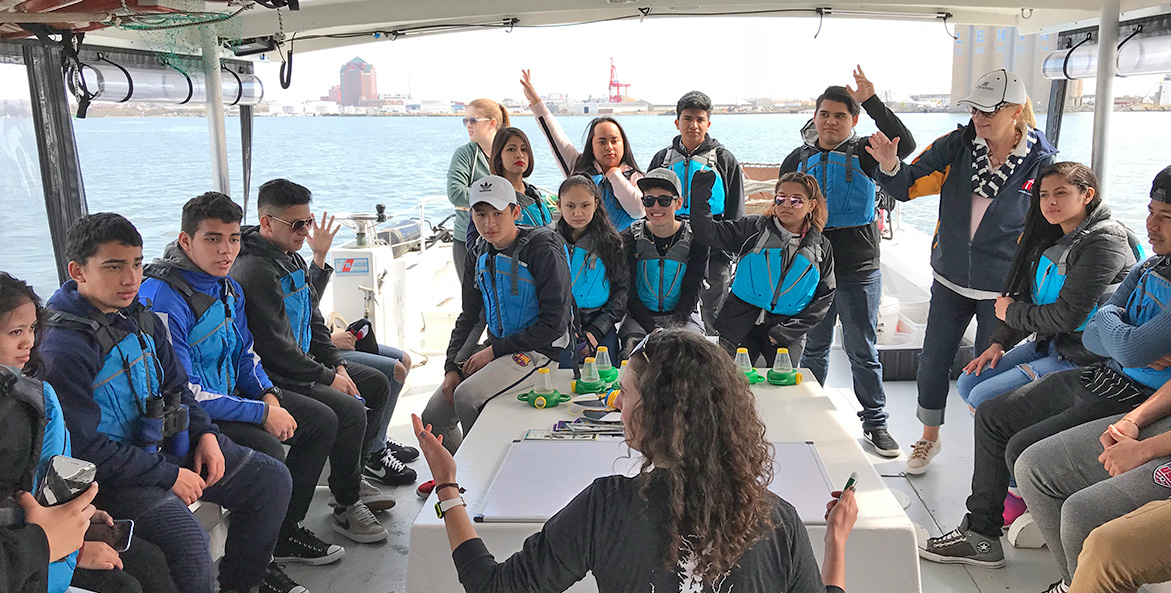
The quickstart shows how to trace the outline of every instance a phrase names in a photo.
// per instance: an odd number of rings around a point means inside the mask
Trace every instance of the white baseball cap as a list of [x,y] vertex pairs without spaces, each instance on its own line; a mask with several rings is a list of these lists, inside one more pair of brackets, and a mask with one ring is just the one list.
[[516,191],[511,182],[501,176],[490,175],[473,182],[471,187],[470,208],[480,203],[486,203],[498,210],[504,210],[510,204],[517,204]]
[[967,105],[983,111],[991,111],[1005,104],[1024,104],[1027,100],[1027,91],[1024,83],[1018,76],[1004,69],[998,69],[984,75],[977,81],[972,90],[967,96],[958,101],[957,105]]

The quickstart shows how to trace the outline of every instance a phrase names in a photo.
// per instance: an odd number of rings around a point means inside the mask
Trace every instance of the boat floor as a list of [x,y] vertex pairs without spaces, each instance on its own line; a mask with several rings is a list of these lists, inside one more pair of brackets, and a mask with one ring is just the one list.
[[[354,544],[332,530],[325,486],[319,486],[305,524],[326,541],[346,546],[346,556],[337,564],[323,567],[287,566],[288,573],[313,593],[403,593],[406,587],[410,527],[423,504],[410,485],[389,490],[398,498],[396,507],[379,516],[390,533],[389,542],[371,545]],[[925,475],[908,478],[903,472],[905,455],[891,461],[871,453],[871,460],[889,488],[905,493],[911,500],[907,515],[934,536],[953,529],[962,518],[971,480],[973,425],[966,408],[953,386],[949,399],[948,422],[942,428],[943,449]],[[1006,545],[1006,567],[999,570],[921,562],[923,593],[986,593],[1010,591],[1039,592],[1059,578],[1057,569],[1047,549],[1019,550]],[[420,413],[442,377],[442,355],[436,355],[425,365],[415,368],[399,401],[389,434],[408,444],[414,441],[410,425],[410,413]],[[914,381],[885,382],[890,431],[905,451],[920,437],[921,426],[915,418],[916,390]],[[860,409],[852,394],[848,360],[840,349],[831,352],[831,369],[827,392],[842,413],[852,415]],[[430,478],[425,462],[421,459],[412,464],[422,482]],[[857,435],[861,443],[861,426],[856,424]]]

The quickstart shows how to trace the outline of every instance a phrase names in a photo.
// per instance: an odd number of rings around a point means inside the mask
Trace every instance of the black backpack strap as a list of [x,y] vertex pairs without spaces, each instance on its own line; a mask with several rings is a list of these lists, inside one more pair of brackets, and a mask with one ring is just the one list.
[[100,353],[100,360],[104,360],[119,342],[128,334],[124,331],[111,327],[104,318],[100,320],[94,317],[102,315],[95,311],[96,316],[83,317],[70,313],[53,309],[46,309],[46,318],[44,322],[47,327],[54,327],[86,333],[92,337],[98,344]]
[[[12,367],[0,366],[0,426],[6,426],[17,421],[30,423],[30,432],[32,439],[30,446],[30,455],[21,468],[19,481],[15,486],[21,490],[33,492],[34,479],[42,448],[46,423],[44,397],[44,387],[42,382],[23,376],[19,370]],[[1,434],[15,434],[16,431],[5,430]],[[6,460],[6,463],[16,463],[16,460]]]
[[[156,264],[147,265],[144,270],[144,275],[164,282],[179,292],[193,313],[194,319],[199,320],[206,311],[214,305],[219,300],[210,295],[198,291],[172,266]],[[234,288],[229,290],[234,292]]]

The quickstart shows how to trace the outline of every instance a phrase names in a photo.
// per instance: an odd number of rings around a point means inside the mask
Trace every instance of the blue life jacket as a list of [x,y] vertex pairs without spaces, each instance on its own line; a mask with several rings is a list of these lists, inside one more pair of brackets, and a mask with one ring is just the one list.
[[239,297],[232,282],[223,279],[224,294],[221,300],[194,289],[178,270],[170,266],[147,265],[144,271],[145,276],[167,283],[179,293],[192,311],[192,316],[196,321],[186,334],[192,366],[197,371],[202,387],[216,393],[231,395],[235,391],[238,377],[237,361],[241,353],[243,341],[234,319]]
[[[1048,305],[1056,302],[1065,282],[1068,271],[1068,257],[1074,246],[1083,239],[1110,225],[1120,226],[1127,234],[1129,243],[1137,261],[1143,261],[1144,251],[1141,244],[1131,231],[1119,223],[1111,219],[1104,219],[1072,238],[1066,236],[1043,252],[1036,269],[1032,293],[1032,299],[1035,305]],[[1108,286],[1086,318],[1076,331],[1083,331],[1090,318],[1098,311],[1099,306],[1107,301],[1122,282],[1119,282]]]
[[285,310],[293,334],[298,344],[303,352],[308,352],[310,348],[312,335],[312,306],[311,289],[307,282],[307,275],[304,269],[297,268],[290,271],[280,279]]
[[609,218],[619,232],[631,226],[635,219],[627,213],[615,196],[613,186],[603,174],[595,173],[590,176],[601,190],[603,203]]
[[[489,243],[480,236],[474,247],[476,255],[476,268],[475,281],[483,299],[484,315],[490,334],[497,338],[505,338],[524,330],[535,323],[539,315],[539,305],[534,280],[526,264],[517,257],[498,252],[492,255]],[[531,237],[523,232],[517,239],[512,254],[518,254]]]
[[807,146],[797,170],[816,178],[826,199],[828,214],[825,229],[868,225],[876,219],[876,183],[863,171],[857,151],[861,139],[855,136],[836,149],[826,152]]
[[711,195],[709,201],[711,216],[720,216],[724,213],[725,205],[725,187],[724,180],[716,166],[717,162],[717,151],[713,149],[687,157],[672,146],[668,148],[661,167],[671,169],[681,181],[683,189],[682,193],[683,201],[682,207],[678,209],[676,214],[680,216],[689,216],[691,205],[690,195],[692,176],[699,171],[712,171],[716,173],[716,180],[712,188]]
[[[1126,308],[1127,318],[1131,324],[1140,326],[1158,315],[1171,301],[1171,257],[1155,257],[1144,262],[1138,284],[1129,297]],[[1145,366],[1140,368],[1123,368],[1123,372],[1138,383],[1156,390],[1171,379],[1171,367],[1160,371]]]
[[611,290],[604,263],[594,251],[594,244],[593,235],[587,232],[574,244],[568,246],[570,272],[572,283],[571,289],[578,308],[583,310],[601,308],[609,299]]
[[636,244],[636,289],[638,296],[652,313],[669,313],[674,311],[681,297],[682,285],[694,237],[689,221],[681,221],[683,232],[681,237],[670,247],[665,255],[660,255],[645,224],[645,220],[637,220],[631,227]]
[[[102,415],[96,430],[114,441],[139,447],[151,454],[158,451],[157,443],[142,441],[144,419],[147,414],[146,401],[151,396],[162,396],[163,372],[157,358],[157,346],[153,338],[154,318],[148,307],[136,301],[127,311],[137,325],[137,334],[110,325],[104,314],[92,309],[89,318],[50,309],[45,325],[85,332],[92,336],[98,345],[102,366],[93,380],[93,395]],[[177,448],[171,447],[167,452],[182,458],[187,452],[187,429],[172,437],[171,443],[185,443]]]
[[[543,198],[539,195],[540,191],[533,186],[526,185],[526,192],[517,192],[518,204],[521,210],[521,217],[517,223],[532,226],[549,226],[552,221],[552,216]],[[531,188],[537,196],[530,195],[527,191]]]
[[775,228],[775,220],[767,220],[752,250],[739,258],[730,292],[743,301],[777,315],[794,316],[801,312],[812,300],[821,279],[820,267],[825,255],[819,243],[811,241],[816,231],[811,229],[805,239],[796,245]]

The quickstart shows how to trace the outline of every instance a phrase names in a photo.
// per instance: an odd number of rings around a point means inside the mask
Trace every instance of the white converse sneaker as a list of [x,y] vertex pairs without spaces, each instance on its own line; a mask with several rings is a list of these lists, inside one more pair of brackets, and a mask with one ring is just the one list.
[[941,450],[941,441],[934,441],[922,439],[915,443],[913,450],[906,464],[905,470],[907,474],[914,475],[920,475],[925,473],[930,462]]

